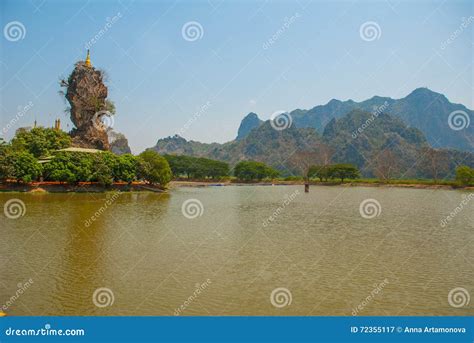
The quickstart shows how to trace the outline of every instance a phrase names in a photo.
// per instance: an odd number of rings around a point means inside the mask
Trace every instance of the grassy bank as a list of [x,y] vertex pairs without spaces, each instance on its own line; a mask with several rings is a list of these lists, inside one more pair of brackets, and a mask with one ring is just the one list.
[[[445,180],[415,179],[400,179],[387,181],[383,181],[373,178],[366,178],[364,179],[350,179],[343,182],[337,181],[323,181],[311,179],[309,183],[315,186],[355,186],[378,187],[395,187],[437,189],[435,188],[450,189],[474,189],[474,185],[464,186],[455,181]],[[244,182],[238,180],[234,178],[228,178],[221,180],[185,179],[173,180],[168,187],[195,187],[218,186],[226,186],[233,185],[237,186],[250,185],[260,185],[264,186],[273,185],[305,185],[303,178],[292,177],[290,178],[265,179],[260,181]]]
[[[56,182],[40,182],[24,183],[8,182],[6,183],[0,183],[0,192],[49,192],[53,193],[62,192],[75,192],[79,193],[117,191],[125,191],[123,192],[138,191],[162,192],[167,191],[159,186],[140,182],[125,183],[121,182],[114,183],[109,186],[102,186],[97,183],[91,182],[83,182],[76,184],[72,184]],[[309,183],[313,186],[378,187],[394,187],[427,189],[474,189],[474,185],[464,186],[455,181],[420,179],[400,179],[387,181],[371,178],[346,180],[343,183],[339,181],[323,181],[311,179]],[[223,186],[269,186],[276,185],[280,186],[289,185],[304,185],[304,178],[288,178],[266,179],[259,181],[248,181],[244,182],[231,177],[227,177],[223,179],[179,179],[171,181],[167,186],[168,189],[183,187],[200,187]]]

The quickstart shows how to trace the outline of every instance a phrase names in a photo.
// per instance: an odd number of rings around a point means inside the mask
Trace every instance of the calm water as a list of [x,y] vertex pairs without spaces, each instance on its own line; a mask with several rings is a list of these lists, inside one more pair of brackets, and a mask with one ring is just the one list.
[[[11,198],[21,199],[26,205],[26,214],[17,220],[0,215],[0,306],[17,293],[18,285],[31,278],[33,282],[9,306],[6,312],[11,315],[174,315],[176,311],[183,315],[350,315],[359,304],[358,315],[466,315],[474,313],[474,299],[460,309],[449,305],[448,292],[460,286],[474,296],[474,230],[474,198],[443,228],[439,223],[470,194],[462,191],[335,187],[312,187],[310,194],[304,194],[301,186],[232,186],[203,188],[178,188],[165,195],[150,193],[124,193],[114,199],[112,194],[0,194],[1,205]],[[377,199],[381,207],[380,215],[372,219],[362,218],[359,209],[360,203],[367,198]],[[93,293],[102,286],[113,292],[113,303],[106,307],[97,307],[93,301]],[[190,206],[185,214],[192,217],[197,209],[202,215],[190,220],[182,214],[182,204],[189,199],[198,199],[204,208]],[[284,296],[275,298],[274,303],[288,306],[278,307],[272,304],[271,295],[274,289],[287,288]],[[107,202],[112,203],[87,227],[86,222]],[[111,303],[105,295],[98,304]]]

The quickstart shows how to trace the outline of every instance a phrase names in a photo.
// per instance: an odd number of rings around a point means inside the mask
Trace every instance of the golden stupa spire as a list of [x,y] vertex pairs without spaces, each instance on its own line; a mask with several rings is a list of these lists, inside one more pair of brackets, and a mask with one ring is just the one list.
[[88,67],[91,67],[92,66],[90,58],[90,53],[88,48],[87,52],[87,56],[85,61],[85,65]]

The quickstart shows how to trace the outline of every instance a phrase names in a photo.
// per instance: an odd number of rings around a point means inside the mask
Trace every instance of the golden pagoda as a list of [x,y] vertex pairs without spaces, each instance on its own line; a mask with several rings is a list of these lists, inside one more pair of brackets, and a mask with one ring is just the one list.
[[87,53],[86,59],[85,61],[85,65],[88,67],[92,67],[92,66],[90,58],[90,52],[88,48]]

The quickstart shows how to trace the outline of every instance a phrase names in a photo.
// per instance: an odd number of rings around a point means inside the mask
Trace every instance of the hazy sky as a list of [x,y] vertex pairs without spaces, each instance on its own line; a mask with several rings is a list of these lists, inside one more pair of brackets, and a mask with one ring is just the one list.
[[[180,132],[185,138],[207,142],[224,142],[235,138],[242,117],[252,111],[267,120],[276,111],[307,108],[326,103],[333,98],[359,101],[377,95],[399,98],[422,86],[445,94],[449,100],[473,108],[474,1],[353,1],[335,2],[313,1],[108,1],[23,1],[1,0],[0,17],[2,30],[0,60],[0,131],[9,140],[19,126],[31,126],[35,118],[40,125],[51,126],[56,118],[61,118],[65,129],[71,129],[64,100],[59,94],[59,78],[69,75],[76,61],[85,58],[87,44],[91,44],[91,57],[93,65],[108,72],[109,97],[116,105],[114,128],[126,135],[135,154],[155,144],[157,139]],[[90,42],[97,34],[98,40]]]

